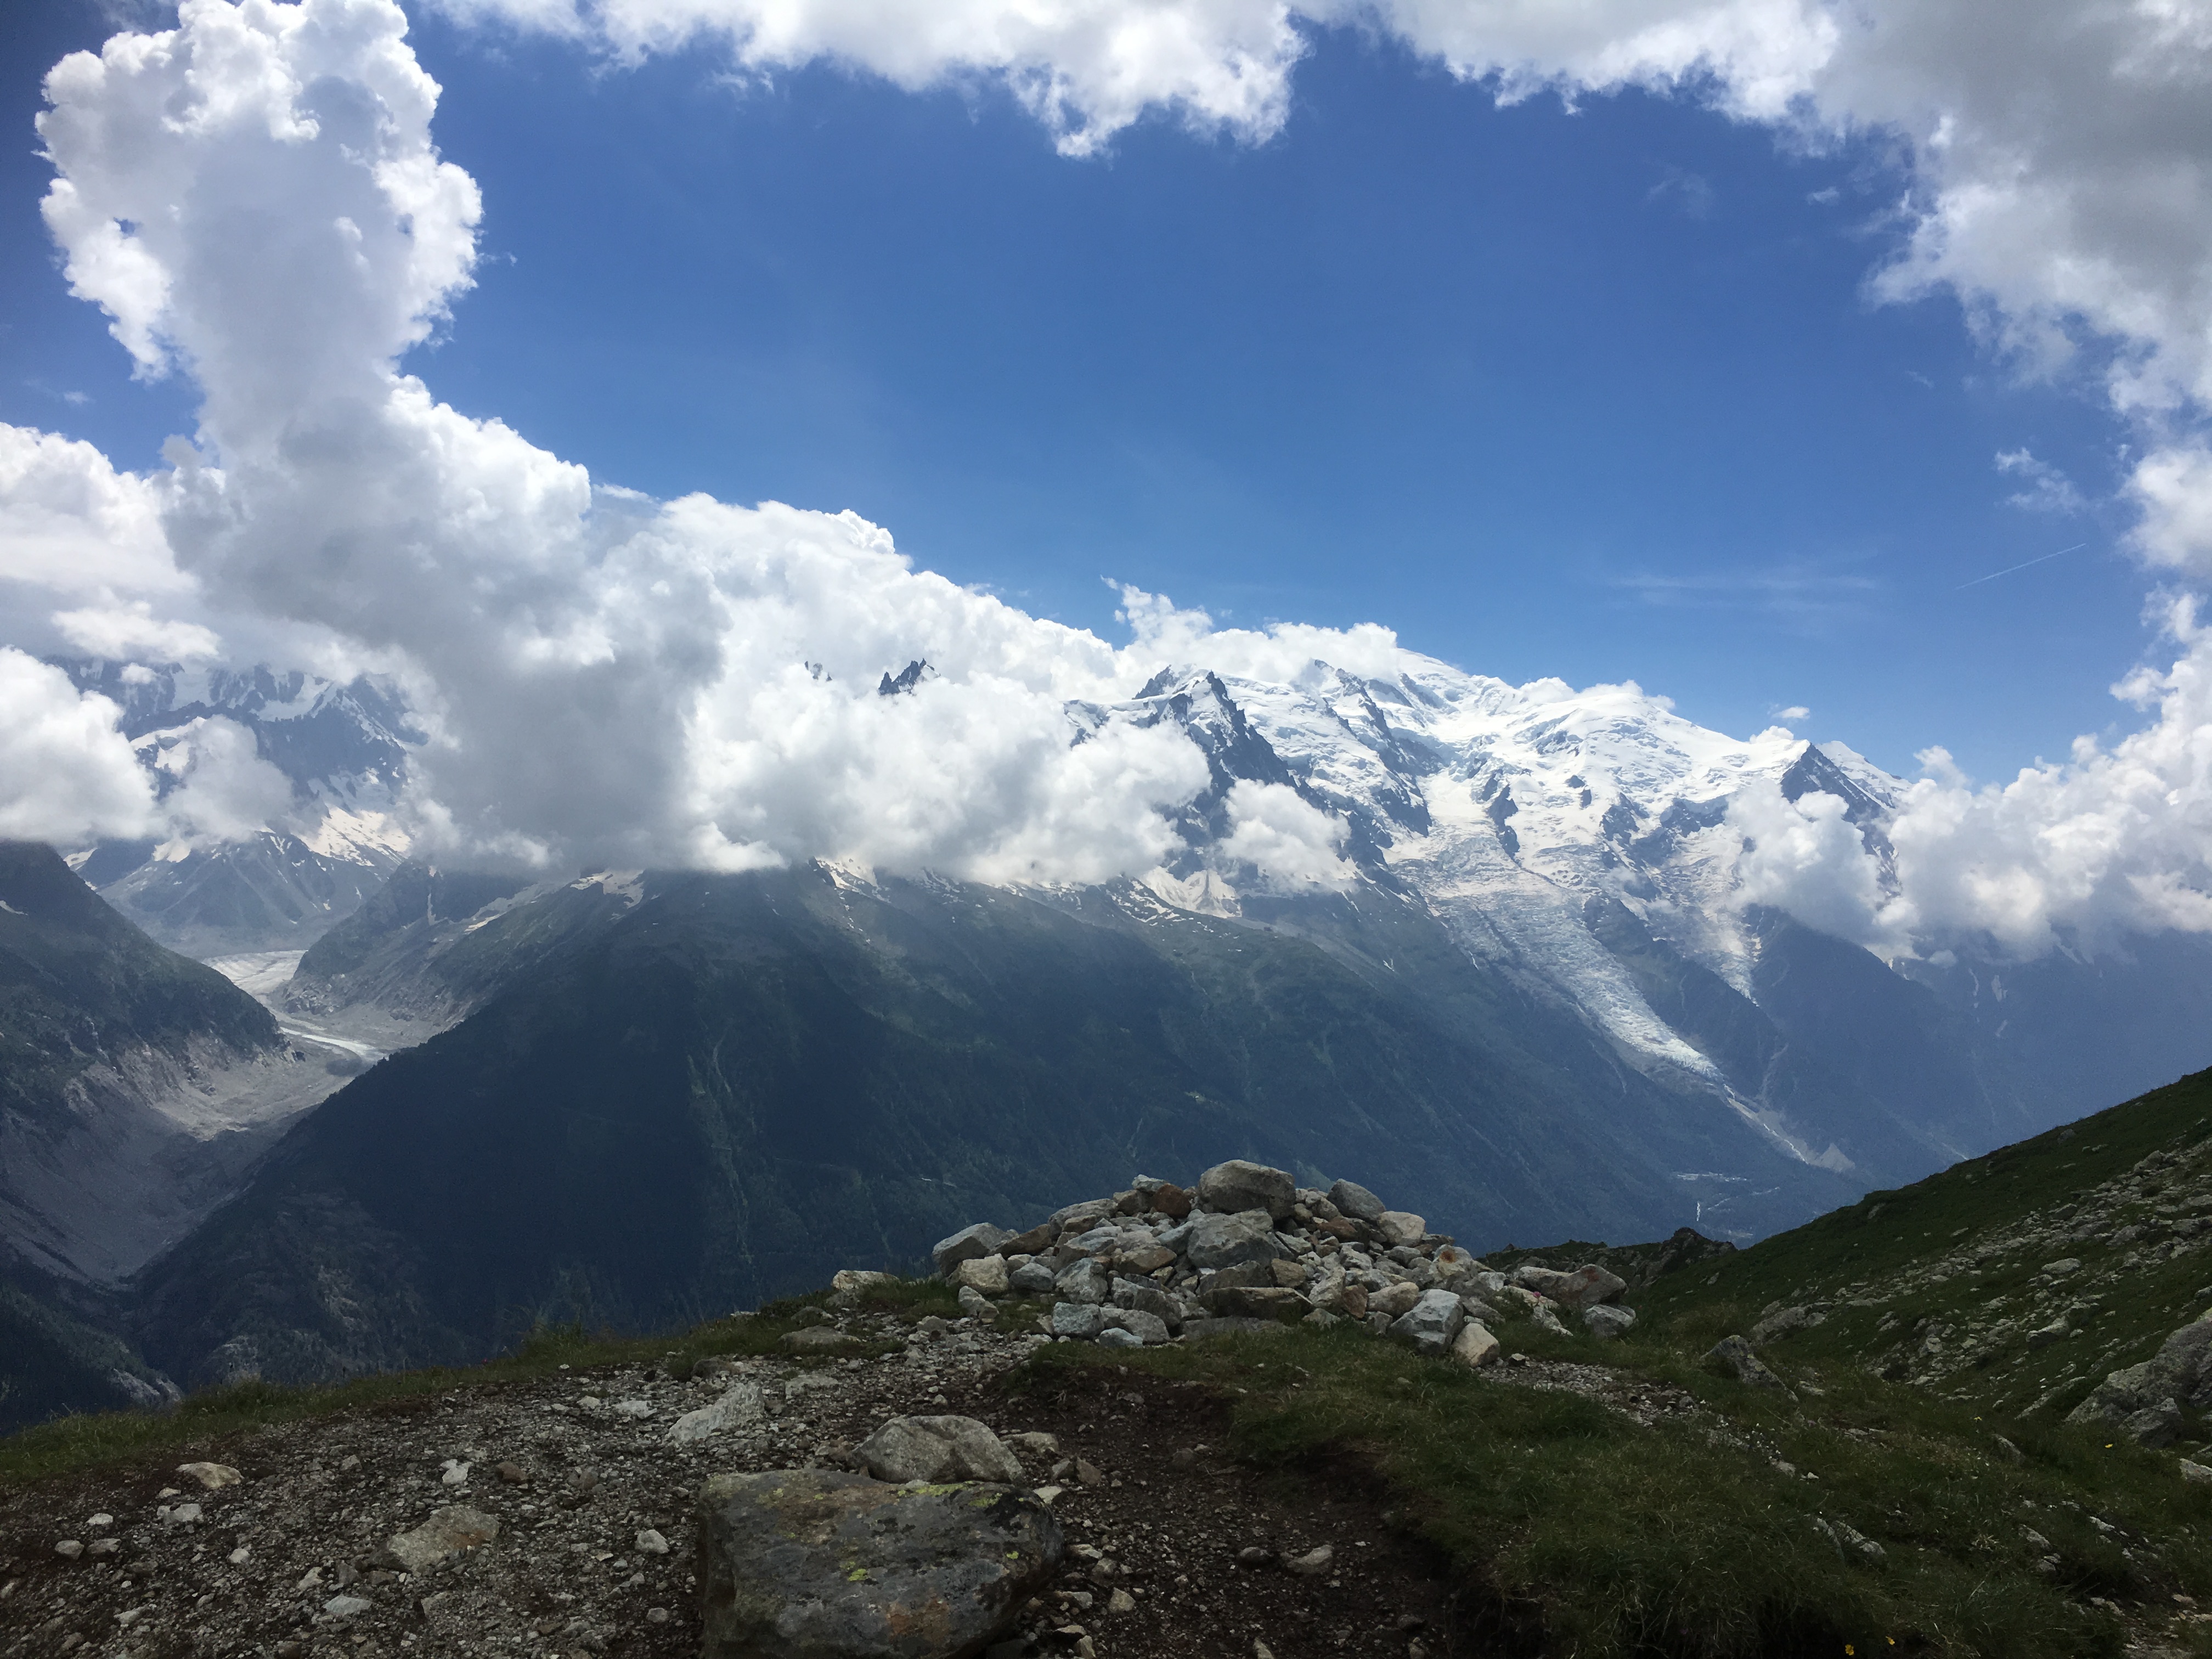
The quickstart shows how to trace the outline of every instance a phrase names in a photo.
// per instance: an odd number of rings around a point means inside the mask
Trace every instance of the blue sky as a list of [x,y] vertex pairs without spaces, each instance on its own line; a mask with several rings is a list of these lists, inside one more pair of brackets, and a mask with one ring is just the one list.
[[[1113,635],[1111,576],[1240,621],[1384,622],[1414,647],[1504,678],[1637,679],[1705,724],[1748,732],[1784,705],[1810,706],[1806,736],[1841,738],[1908,774],[1917,748],[1942,742],[1978,775],[1998,776],[2125,716],[2105,688],[2158,648],[2139,619],[2150,580],[2117,546],[2127,438],[2090,382],[2032,383],[1976,339],[1954,300],[1874,305],[1866,280],[1895,248],[1900,176],[1875,146],[1793,157],[1769,131],[1645,92],[1504,107],[1391,45],[1342,31],[1316,33],[1281,136],[1252,146],[1148,118],[1095,159],[1064,158],[1032,118],[989,84],[917,94],[817,65],[740,89],[703,49],[614,70],[562,41],[466,30],[416,10],[415,50],[445,88],[435,135],[485,191],[484,262],[444,338],[410,360],[438,395],[636,489],[856,510],[890,528],[917,562],[1044,614]],[[188,385],[136,383],[97,311],[68,296],[35,210],[49,177],[29,127],[45,67],[111,31],[91,5],[48,0],[9,40],[1,93],[18,136],[0,167],[0,419],[89,437],[124,465],[152,466],[162,437],[192,425]],[[2024,448],[2066,475],[2091,506],[2071,514],[2021,509],[1996,456]],[[2081,550],[1990,582],[1961,583],[2079,543]]]

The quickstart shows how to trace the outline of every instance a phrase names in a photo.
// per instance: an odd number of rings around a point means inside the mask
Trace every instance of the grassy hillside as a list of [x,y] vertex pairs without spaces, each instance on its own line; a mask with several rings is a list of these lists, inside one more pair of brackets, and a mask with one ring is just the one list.
[[[2212,1305],[2212,1072],[2203,1072],[2075,1124],[1959,1164],[1906,1188],[1868,1194],[1863,1200],[1695,1272],[1662,1279],[1645,1299],[1649,1314],[1683,1331],[1750,1330],[1769,1312],[1802,1307],[1820,1322],[1775,1335],[1765,1350],[1775,1363],[1869,1370],[1990,1413],[2063,1415],[2109,1370],[2147,1358],[2169,1332]],[[2046,1265],[2069,1261],[2080,1265],[2047,1273]]]

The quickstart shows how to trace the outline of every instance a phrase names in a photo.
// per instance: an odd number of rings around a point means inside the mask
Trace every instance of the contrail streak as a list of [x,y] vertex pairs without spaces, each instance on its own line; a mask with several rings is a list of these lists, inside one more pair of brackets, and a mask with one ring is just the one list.
[[1955,592],[1999,578],[2082,549],[2089,544],[2085,543],[2077,544],[1978,578],[1974,579],[1954,588]]

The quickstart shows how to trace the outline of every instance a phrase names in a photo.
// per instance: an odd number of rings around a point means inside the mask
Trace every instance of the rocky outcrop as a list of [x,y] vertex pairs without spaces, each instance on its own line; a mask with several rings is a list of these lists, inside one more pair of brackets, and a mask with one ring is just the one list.
[[1340,1180],[1326,1190],[1299,1188],[1289,1172],[1238,1159],[1205,1170],[1189,1189],[1147,1176],[1112,1196],[1067,1206],[1030,1231],[1016,1235],[989,1223],[973,1224],[940,1243],[934,1254],[940,1276],[958,1287],[963,1310],[988,1324],[1009,1298],[1051,1299],[1036,1328],[1051,1337],[1133,1347],[1289,1322],[1330,1326],[1346,1320],[1409,1342],[1421,1352],[1483,1365],[1499,1355],[1491,1326],[1521,1318],[1550,1334],[1576,1334],[1559,1310],[1579,1311],[1581,1326],[1597,1338],[1618,1338],[1634,1324],[1634,1314],[1617,1305],[1628,1287],[1624,1278],[1593,1262],[1568,1270],[1524,1263],[1510,1275],[1492,1271],[1414,1213],[1393,1210],[1364,1186]]
[[2212,1399],[2212,1311],[2172,1333],[2151,1359],[2111,1372],[2065,1419],[2070,1423],[2112,1422],[2146,1445],[2170,1444],[2179,1433],[2183,1403],[2200,1409]]

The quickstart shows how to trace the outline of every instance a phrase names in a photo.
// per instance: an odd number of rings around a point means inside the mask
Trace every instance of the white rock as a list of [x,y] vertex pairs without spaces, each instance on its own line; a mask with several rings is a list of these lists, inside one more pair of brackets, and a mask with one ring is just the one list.
[[956,1415],[894,1418],[885,1422],[856,1448],[854,1455],[879,1480],[902,1482],[919,1480],[930,1484],[970,1480],[1018,1484],[1024,1478],[1018,1459],[988,1427],[974,1419]]
[[1424,1218],[1412,1212],[1385,1211],[1374,1224],[1390,1246],[1417,1246],[1427,1233],[1427,1224]]
[[1473,1369],[1495,1363],[1501,1356],[1501,1345],[1483,1323],[1470,1318],[1462,1326],[1451,1348],[1452,1358]]
[[969,1287],[987,1297],[1006,1296],[1009,1288],[1009,1267],[1004,1256],[996,1253],[963,1261],[957,1264],[950,1276],[950,1282],[956,1286]]
[[240,1483],[244,1479],[235,1468],[208,1462],[195,1462],[179,1466],[176,1473],[194,1479],[206,1490],[216,1490]]
[[681,1415],[669,1430],[669,1440],[678,1444],[691,1443],[727,1429],[758,1424],[766,1420],[758,1384],[744,1381],[731,1387],[714,1403]]
[[1455,1291],[1439,1288],[1419,1292],[1417,1300],[1390,1327],[1391,1334],[1412,1341],[1420,1352],[1434,1355],[1445,1352],[1457,1335],[1467,1316]]
[[665,1536],[656,1529],[648,1528],[639,1531],[635,1536],[635,1548],[641,1553],[655,1555],[665,1555],[670,1553],[670,1546]]

